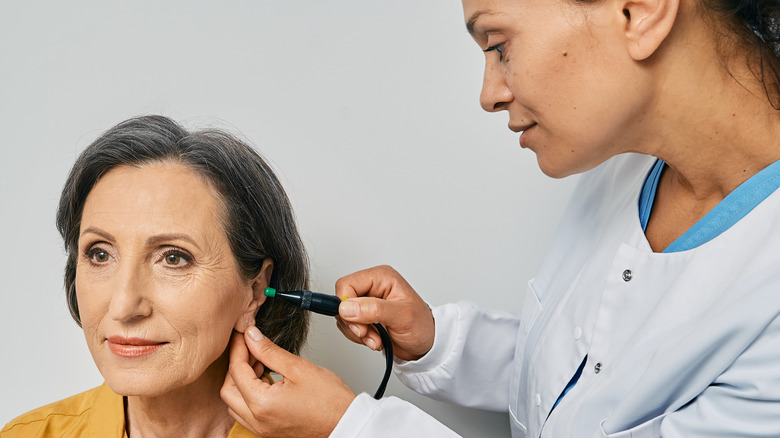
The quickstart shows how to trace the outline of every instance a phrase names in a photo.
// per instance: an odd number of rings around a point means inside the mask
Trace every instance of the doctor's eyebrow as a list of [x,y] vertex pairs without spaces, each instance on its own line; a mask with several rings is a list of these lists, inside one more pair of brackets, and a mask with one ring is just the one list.
[[467,20],[466,24],[466,28],[470,35],[474,37],[476,33],[475,28],[476,23],[479,18],[483,15],[497,15],[498,13],[485,10],[478,10]]

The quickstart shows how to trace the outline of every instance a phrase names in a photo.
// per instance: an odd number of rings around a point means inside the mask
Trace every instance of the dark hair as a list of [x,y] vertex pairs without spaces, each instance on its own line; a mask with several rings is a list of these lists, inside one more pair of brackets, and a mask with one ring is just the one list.
[[710,12],[714,13],[719,22],[726,25],[724,30],[730,32],[738,38],[733,47],[735,53],[743,53],[750,69],[755,77],[762,85],[770,104],[776,109],[780,110],[780,0],[701,0],[703,6]]
[[[290,202],[277,178],[259,154],[246,144],[226,132],[213,129],[189,132],[171,119],[161,116],[145,116],[127,120],[106,131],[80,154],[72,168],[62,191],[57,216],[57,227],[64,241],[67,257],[65,272],[65,290],[69,309],[76,322],[81,325],[75,287],[76,265],[82,212],[87,196],[100,178],[114,168],[120,166],[140,166],[161,162],[179,163],[206,178],[218,192],[225,210],[220,215],[231,249],[242,275],[249,280],[260,273],[264,259],[268,257],[275,263],[269,285],[280,290],[307,289],[309,277],[307,256],[296,228]],[[308,332],[308,315],[302,310],[282,300],[268,298],[258,311],[256,322],[262,332],[280,346],[294,353],[299,353]]]

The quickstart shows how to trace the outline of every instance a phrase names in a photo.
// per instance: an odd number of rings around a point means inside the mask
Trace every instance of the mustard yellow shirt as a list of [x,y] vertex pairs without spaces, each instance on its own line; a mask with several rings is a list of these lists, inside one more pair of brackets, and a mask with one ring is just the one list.
[[[8,423],[0,432],[0,438],[14,438],[18,437],[31,438],[126,438],[123,397],[115,393],[105,384],[85,392],[34,410],[20,416]],[[256,438],[256,436],[236,422],[230,432],[228,438]]]

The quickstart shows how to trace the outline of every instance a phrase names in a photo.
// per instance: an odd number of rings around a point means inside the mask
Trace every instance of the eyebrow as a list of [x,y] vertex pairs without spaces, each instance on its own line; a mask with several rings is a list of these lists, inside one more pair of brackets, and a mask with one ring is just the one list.
[[475,30],[475,26],[476,22],[480,16],[485,15],[492,15],[496,13],[485,10],[478,10],[467,20],[466,25],[467,30],[471,36],[475,36],[476,31]]
[[110,241],[114,241],[116,240],[114,236],[110,234],[95,227],[89,227],[82,231],[83,232],[79,235],[81,236],[85,236],[83,235],[90,233],[95,234],[105,239]]
[[197,244],[193,238],[186,234],[176,233],[172,233],[168,234],[161,234],[148,237],[145,242],[146,246],[153,246],[160,243],[169,241],[178,240],[183,240],[188,242],[195,246],[199,250],[201,250],[200,246]]
[[[168,233],[166,234],[162,234],[151,236],[145,240],[145,246],[153,246],[160,243],[177,240],[183,240],[188,242],[195,246],[198,250],[202,250],[193,238],[186,234],[178,233]],[[116,241],[116,239],[113,235],[95,227],[87,227],[81,234],[81,236],[90,233],[95,234],[109,241]]]

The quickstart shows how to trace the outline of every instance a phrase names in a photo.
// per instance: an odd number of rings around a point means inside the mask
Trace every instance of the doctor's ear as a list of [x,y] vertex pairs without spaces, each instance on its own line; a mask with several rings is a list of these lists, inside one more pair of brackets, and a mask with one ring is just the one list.
[[670,33],[676,20],[681,0],[618,0],[617,4],[622,15],[620,19],[624,27],[624,33],[628,47],[629,55],[636,61],[644,60],[651,56],[660,46]]
[[249,325],[255,325],[255,317],[261,305],[265,302],[266,297],[264,293],[266,287],[270,286],[270,281],[273,269],[273,262],[270,258],[266,258],[263,262],[260,272],[251,282],[252,298],[243,312],[236,322],[233,330],[243,333]]

